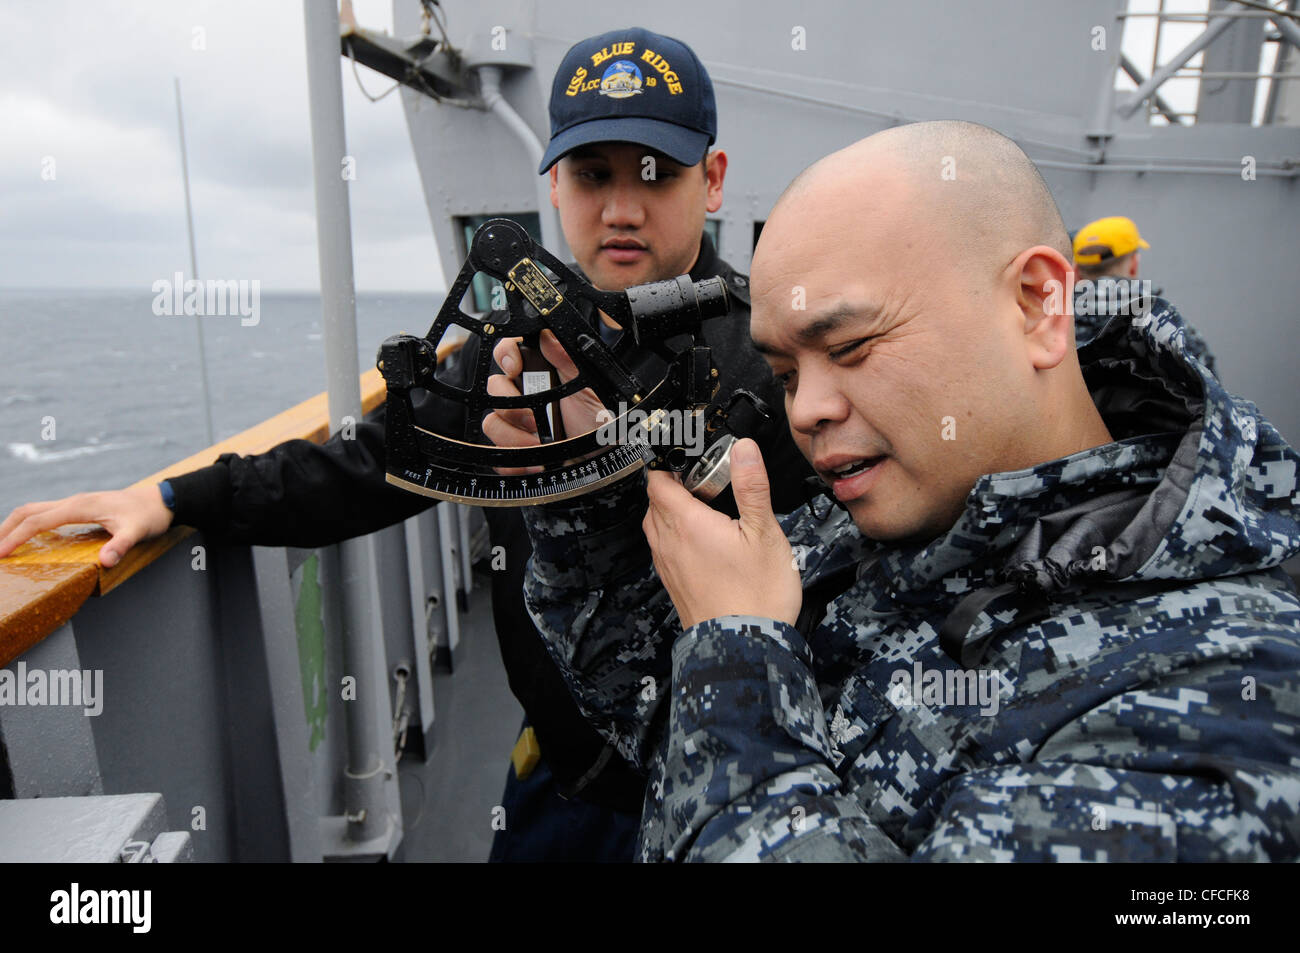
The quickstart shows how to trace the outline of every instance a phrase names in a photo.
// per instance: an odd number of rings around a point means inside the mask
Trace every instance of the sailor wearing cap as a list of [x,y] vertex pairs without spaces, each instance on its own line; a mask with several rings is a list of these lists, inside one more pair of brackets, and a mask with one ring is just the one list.
[[[720,209],[728,156],[716,148],[717,114],[711,78],[697,55],[682,41],[637,28],[617,30],[577,42],[565,55],[553,79],[549,111],[552,135],[538,171],[550,176],[551,198],[577,266],[596,287],[609,292],[689,273],[694,280],[720,275],[726,282],[733,307],[730,316],[706,323],[703,332],[719,370],[720,400],[742,387],[761,396],[776,417],[759,441],[765,459],[772,459],[772,502],[778,512],[789,512],[805,502],[804,479],[812,473],[788,435],[782,391],[750,341],[748,280],[720,258],[705,228],[707,215]],[[630,860],[647,782],[582,716],[523,604],[523,571],[532,549],[517,509],[488,508],[493,544],[507,546],[509,572],[493,573],[494,618],[511,687],[525,708],[526,722],[515,749],[502,802],[508,822],[494,837],[492,860]],[[498,387],[512,388],[519,369],[517,347],[493,352],[506,376],[494,378]],[[715,506],[736,516],[734,498],[729,490]],[[607,337],[620,332],[606,325]]]

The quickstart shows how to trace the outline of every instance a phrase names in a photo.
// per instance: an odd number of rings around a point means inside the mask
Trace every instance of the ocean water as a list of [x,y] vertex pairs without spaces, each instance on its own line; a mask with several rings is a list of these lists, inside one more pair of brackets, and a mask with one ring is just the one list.
[[[244,327],[239,315],[207,317],[154,315],[152,293],[129,290],[0,290],[0,519],[23,501],[57,498],[81,491],[121,488],[207,446],[195,321],[203,323],[216,440],[231,436],[326,388],[320,296],[316,294],[261,294],[259,323]],[[359,371],[373,367],[379,344],[392,333],[426,333],[442,300],[441,294],[358,293],[357,303]]]

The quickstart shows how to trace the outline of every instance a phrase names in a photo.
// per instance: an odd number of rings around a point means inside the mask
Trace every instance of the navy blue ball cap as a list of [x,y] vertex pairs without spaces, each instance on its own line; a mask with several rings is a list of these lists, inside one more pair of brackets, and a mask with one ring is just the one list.
[[554,78],[550,103],[551,139],[538,172],[544,173],[567,153],[582,146],[600,142],[628,142],[654,149],[687,166],[701,162],[717,135],[717,113],[712,83],[705,68],[690,47],[675,39],[636,27],[607,33],[578,42],[566,54]]

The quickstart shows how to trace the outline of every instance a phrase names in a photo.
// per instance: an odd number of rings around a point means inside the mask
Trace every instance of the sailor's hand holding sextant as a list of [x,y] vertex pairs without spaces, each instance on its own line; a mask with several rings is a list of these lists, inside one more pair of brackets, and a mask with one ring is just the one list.
[[738,440],[731,452],[731,483],[740,517],[734,521],[692,496],[673,475],[658,470],[649,473],[649,506],[643,525],[659,577],[674,603],[684,630],[703,621],[729,615],[748,615],[796,624],[802,604],[802,587],[791,548],[772,510],[768,477],[757,444],[749,439]]
[[[498,446],[518,447],[537,446],[541,443],[533,411],[523,408],[502,408],[488,415],[482,423],[483,434]],[[487,393],[498,397],[516,397],[522,394],[517,380],[523,371],[524,361],[519,337],[500,340],[493,351],[493,358],[504,373],[490,376],[487,381]],[[607,420],[601,414],[605,409],[600,399],[591,388],[584,389],[559,401],[565,434],[583,434],[594,430]],[[541,332],[539,339],[541,356],[555,369],[562,384],[574,380],[579,371],[550,330]],[[541,473],[542,467],[536,466],[527,468],[496,468],[500,474]]]

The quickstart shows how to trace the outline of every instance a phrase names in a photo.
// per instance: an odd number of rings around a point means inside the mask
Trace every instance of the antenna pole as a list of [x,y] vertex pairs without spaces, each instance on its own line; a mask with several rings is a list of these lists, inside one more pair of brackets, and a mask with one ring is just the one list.
[[[174,77],[174,84],[177,113],[181,163],[184,187],[191,269],[192,278],[196,283],[199,279],[196,257],[196,251],[185,139],[179,78]],[[215,444],[210,388],[208,379],[205,344],[201,315],[195,315],[195,322],[198,344],[200,372],[201,377],[207,436],[209,445]]]

